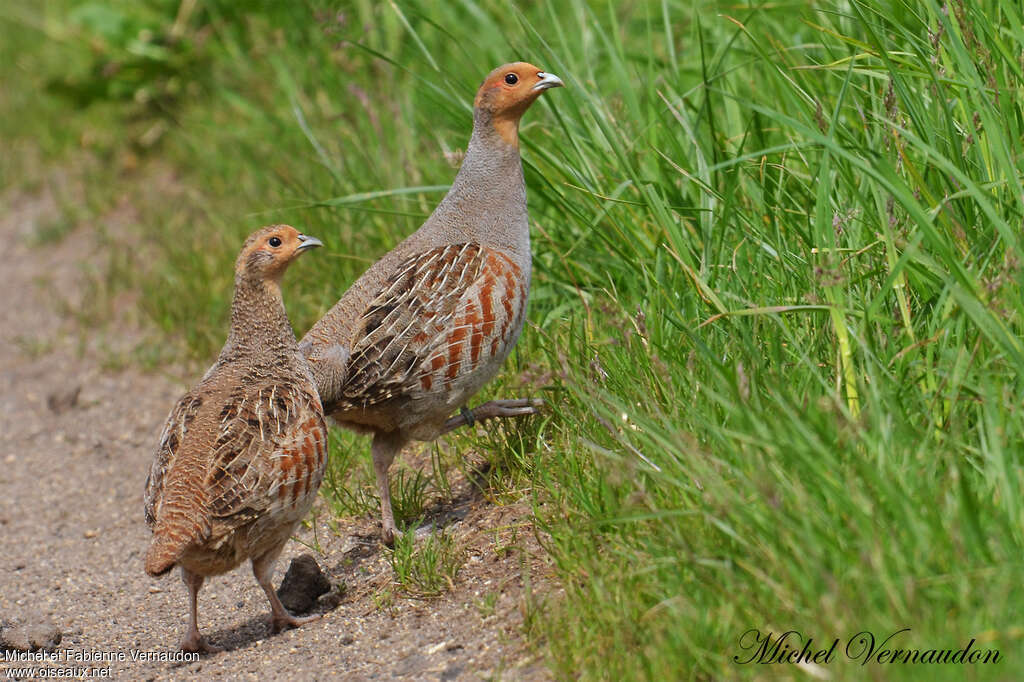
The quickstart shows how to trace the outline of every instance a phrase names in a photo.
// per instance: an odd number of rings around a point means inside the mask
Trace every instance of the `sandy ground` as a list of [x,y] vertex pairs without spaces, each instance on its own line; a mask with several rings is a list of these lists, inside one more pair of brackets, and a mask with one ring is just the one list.
[[[335,584],[345,584],[344,594],[322,598],[315,610],[325,614],[321,621],[271,636],[266,601],[246,565],[207,582],[200,595],[200,628],[211,642],[227,650],[192,662],[140,661],[136,658],[175,651],[187,618],[186,591],[177,576],[154,581],[141,570],[149,535],[142,514],[142,488],[161,426],[186,383],[136,371],[104,369],[102,348],[118,341],[108,329],[100,340],[58,312],[62,304],[74,306],[83,268],[102,263],[87,229],[81,228],[56,244],[33,245],[33,234],[57,209],[45,192],[0,198],[0,235],[7,250],[3,264],[4,301],[0,311],[0,641],[19,626],[49,623],[62,632],[58,662],[6,663],[0,646],[0,672],[26,666],[99,668],[98,673],[116,679],[425,679],[548,679],[547,667],[523,642],[524,569],[532,576],[533,590],[543,586],[546,569],[523,506],[494,506],[466,485],[454,504],[439,511],[468,555],[453,589],[439,599],[381,598],[394,578],[372,519],[338,519],[333,533],[322,507],[313,527],[303,528],[277,564],[276,585],[292,558],[319,544],[316,560]],[[498,548],[509,528],[518,529],[512,552]],[[75,661],[85,655],[126,658],[98,663]],[[186,373],[171,367],[166,376]]]

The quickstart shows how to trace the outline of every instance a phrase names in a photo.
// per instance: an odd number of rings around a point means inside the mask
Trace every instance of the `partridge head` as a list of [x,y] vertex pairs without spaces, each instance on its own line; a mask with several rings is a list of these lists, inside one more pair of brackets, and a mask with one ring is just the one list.
[[282,276],[289,265],[300,255],[310,249],[324,245],[320,240],[303,234],[293,227],[286,225],[273,225],[262,228],[254,233],[246,240],[236,261],[235,268],[236,277],[248,281],[262,281],[279,284]]
[[547,89],[564,86],[561,79],[526,62],[514,62],[497,68],[488,75],[479,89],[474,101],[476,123],[486,123],[487,119],[503,140],[510,144],[518,145],[518,127],[521,117],[534,101]]

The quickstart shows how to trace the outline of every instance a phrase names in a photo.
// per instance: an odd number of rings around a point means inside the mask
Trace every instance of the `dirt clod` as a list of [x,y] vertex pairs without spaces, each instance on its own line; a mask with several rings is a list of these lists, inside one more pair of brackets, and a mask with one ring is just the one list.
[[47,396],[47,406],[54,414],[61,414],[67,411],[75,408],[78,404],[79,396],[82,389],[82,385],[77,385],[67,389],[54,391]]
[[457,665],[451,665],[442,672],[440,679],[442,682],[446,682],[450,680],[456,680],[461,674],[465,666]]
[[331,590],[331,583],[323,573],[314,558],[308,554],[303,554],[293,559],[277,592],[282,604],[290,611],[294,613],[307,613],[319,597]]
[[62,632],[53,624],[44,622],[39,622],[31,624],[21,625],[5,628],[0,633],[0,648],[7,648],[22,651],[53,650],[61,642]]

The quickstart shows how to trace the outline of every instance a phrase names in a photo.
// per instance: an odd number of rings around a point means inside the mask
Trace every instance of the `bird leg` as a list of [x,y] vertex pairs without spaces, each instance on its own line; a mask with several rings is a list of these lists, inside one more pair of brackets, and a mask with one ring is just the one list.
[[180,645],[181,652],[204,653],[209,654],[223,651],[223,649],[208,644],[199,632],[197,621],[197,601],[198,593],[204,581],[204,576],[189,571],[182,566],[181,576],[190,593],[190,622]]
[[316,614],[304,617],[296,617],[290,614],[285,608],[278,597],[272,585],[273,570],[276,560],[284,546],[283,542],[281,545],[258,558],[252,558],[252,568],[254,576],[270,602],[272,632],[277,633],[286,628],[297,627],[321,618],[321,614]]
[[388,471],[395,457],[405,443],[405,439],[396,432],[387,433],[377,432],[373,440],[371,450],[374,468],[376,474],[379,494],[381,502],[382,534],[382,541],[392,547],[397,530],[392,510],[389,484]]
[[539,413],[539,408],[544,405],[542,399],[518,399],[496,400],[487,402],[471,410],[463,407],[459,415],[448,419],[442,428],[441,435],[445,434],[457,428],[467,425],[471,426],[477,421],[483,421],[494,418],[501,418],[530,415]]

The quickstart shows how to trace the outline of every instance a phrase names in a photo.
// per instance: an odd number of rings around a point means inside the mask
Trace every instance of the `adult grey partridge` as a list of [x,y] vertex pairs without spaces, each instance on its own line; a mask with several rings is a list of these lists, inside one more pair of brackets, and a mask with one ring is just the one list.
[[307,363],[300,353],[283,304],[279,281],[291,261],[322,242],[285,225],[264,227],[249,237],[236,261],[230,332],[218,359],[194,388],[181,398],[168,417],[145,488],[145,517],[154,534],[145,559],[145,571],[156,577],[179,565],[190,595],[190,622],[180,647],[185,651],[217,651],[200,637],[197,621],[197,594],[206,577],[228,572],[250,558],[254,575],[270,602],[274,632],[285,626],[297,626],[314,618],[295,618],[286,611],[270,584],[275,562],[297,523],[308,513],[317,493],[327,460],[327,431],[322,406]]
[[425,224],[366,271],[323,318],[304,337],[299,348],[307,355],[326,413],[343,426],[373,434],[372,453],[381,503],[383,541],[392,543],[396,529],[390,501],[388,469],[401,448],[411,440],[429,440],[472,420],[534,413],[538,404],[531,400],[494,400],[470,412],[464,408],[469,398],[495,376],[523,329],[531,275],[531,259],[526,194],[519,149],[518,129],[521,116],[544,90],[563,85],[559,77],[520,61],[502,66],[488,74],[475,98],[473,130],[463,162],[451,188]]

